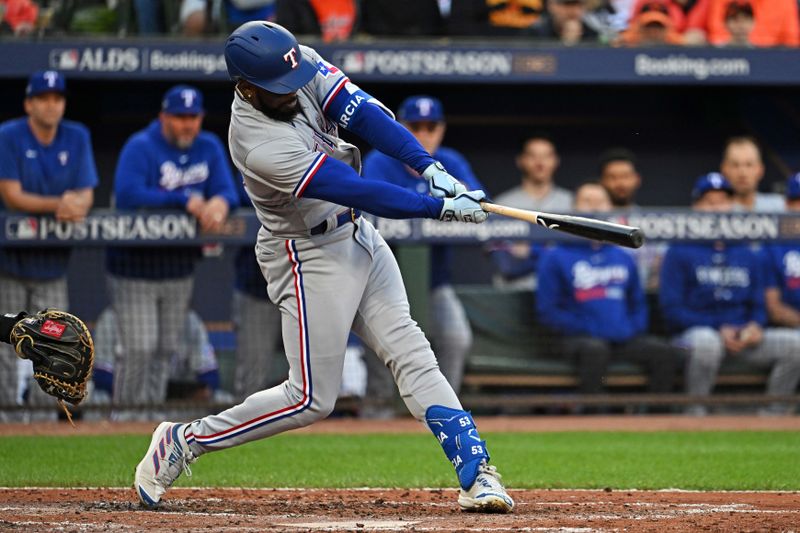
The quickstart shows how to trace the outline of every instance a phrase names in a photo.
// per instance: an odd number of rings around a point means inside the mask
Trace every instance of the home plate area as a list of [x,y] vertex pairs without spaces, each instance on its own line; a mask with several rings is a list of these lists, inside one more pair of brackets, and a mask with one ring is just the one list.
[[172,489],[158,510],[147,510],[140,507],[131,489],[101,489],[29,488],[24,489],[0,489],[0,530],[39,531],[286,531],[460,531],[466,532],[525,531],[591,532],[612,531],[695,531],[701,529],[712,531],[797,531],[800,523],[800,494],[795,492],[736,492],[532,490],[510,490],[518,505],[511,515],[489,515],[460,512],[456,505],[457,491],[436,489]]

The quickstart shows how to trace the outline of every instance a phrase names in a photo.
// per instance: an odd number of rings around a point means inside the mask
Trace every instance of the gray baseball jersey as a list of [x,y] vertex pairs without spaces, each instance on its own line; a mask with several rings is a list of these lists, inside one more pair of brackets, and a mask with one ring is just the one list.
[[[428,341],[411,317],[399,268],[387,244],[370,223],[360,218],[336,226],[337,215],[349,208],[322,200],[303,197],[303,192],[326,157],[333,157],[360,171],[359,149],[339,139],[336,124],[324,115],[327,103],[342,89],[354,94],[357,88],[338,70],[309,48],[300,46],[305,60],[319,66],[319,73],[297,93],[300,112],[291,122],[274,121],[255,109],[237,93],[232,108],[229,144],[233,160],[244,176],[246,188],[262,224],[256,247],[257,260],[268,282],[269,297],[281,310],[284,345],[289,365],[289,377],[282,385],[250,395],[243,403],[221,413],[195,421],[185,434],[195,453],[230,447],[311,423],[328,415],[334,406],[339,390],[348,335],[351,327],[391,370],[407,407],[416,418],[424,420],[426,409],[434,404],[461,410],[461,404],[439,369]],[[326,231],[311,233],[311,229],[327,221]],[[347,109],[340,122],[347,124]]]

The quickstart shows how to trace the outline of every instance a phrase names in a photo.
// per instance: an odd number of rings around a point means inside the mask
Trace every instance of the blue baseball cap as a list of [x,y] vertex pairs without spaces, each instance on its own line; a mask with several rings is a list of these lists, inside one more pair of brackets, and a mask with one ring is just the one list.
[[162,103],[162,111],[169,114],[178,115],[197,115],[204,112],[203,105],[203,96],[201,92],[194,87],[187,85],[178,85],[169,89],[165,94]]
[[800,199],[800,172],[793,175],[787,180],[785,194],[786,198],[792,200],[796,199]]
[[441,101],[434,97],[422,95],[410,96],[402,102],[398,110],[397,116],[399,120],[407,122],[418,122],[422,121],[439,122],[444,121],[444,116],[443,107]]
[[64,76],[56,70],[48,70],[46,71],[36,71],[30,77],[25,90],[25,94],[26,98],[33,97],[45,93],[52,92],[62,94],[66,94],[66,82]]
[[721,173],[716,172],[712,172],[699,177],[695,183],[691,193],[693,202],[698,201],[706,192],[719,190],[727,192],[730,196],[734,194],[733,188],[729,182]]

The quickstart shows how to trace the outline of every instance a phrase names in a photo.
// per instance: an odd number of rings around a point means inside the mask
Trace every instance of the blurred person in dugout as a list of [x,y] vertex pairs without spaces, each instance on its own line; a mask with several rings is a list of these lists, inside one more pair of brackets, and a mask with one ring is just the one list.
[[[560,162],[554,141],[547,134],[537,133],[524,140],[519,153],[516,157],[516,165],[520,173],[520,185],[499,194],[494,201],[502,205],[528,210],[561,213],[570,212],[573,205],[573,192],[555,185],[554,178]],[[498,273],[492,278],[495,286],[532,290],[535,285],[535,272],[539,253],[542,248],[541,244],[533,244],[529,241],[499,241],[489,244],[488,251]]]
[[[216,354],[202,319],[195,311],[189,310],[183,330],[183,337],[176,347],[176,351],[169,356],[168,375],[169,380],[179,387],[178,394],[199,401],[212,401],[233,403],[233,396],[220,388],[220,375]],[[89,399],[94,404],[110,404],[113,396],[115,360],[119,359],[124,351],[121,341],[119,322],[112,308],[108,307],[100,313],[92,333],[95,349],[94,369],[92,378],[93,389]]]
[[[681,352],[661,339],[647,334],[648,312],[645,297],[633,259],[622,249],[614,245],[582,240],[556,245],[542,252],[538,269],[539,281],[536,300],[537,319],[555,334],[558,353],[575,361],[579,379],[579,392],[586,394],[598,394],[604,392],[604,383],[609,363],[613,361],[629,361],[644,366],[648,374],[648,391],[655,393],[668,393],[672,391],[681,358]],[[599,213],[611,211],[612,206],[608,193],[598,182],[588,182],[576,189],[574,211],[581,213]]]
[[[717,241],[713,243],[677,243],[670,245],[662,266],[659,298],[665,325],[676,335],[675,342],[688,351],[685,379],[687,393],[694,396],[709,396],[714,386],[721,363],[727,356],[771,369],[767,385],[767,395],[789,395],[794,393],[800,380],[800,332],[796,329],[764,327],[767,321],[763,265],[761,259],[747,243]],[[734,190],[730,183],[718,172],[699,177],[692,191],[693,209],[698,211],[727,213],[732,211]],[[759,411],[763,414],[783,414],[790,411],[790,406],[774,403]],[[686,413],[701,416],[708,413],[708,408],[700,403],[689,407]]]
[[[457,393],[460,389],[466,357],[472,342],[472,331],[464,309],[452,286],[453,246],[436,245],[431,247],[430,276],[431,291],[430,296],[431,331],[427,332],[435,349],[439,366],[445,377]],[[397,112],[397,119],[407,127],[425,149],[441,162],[448,172],[462,182],[470,191],[484,188],[473,172],[465,157],[457,151],[441,144],[446,130],[445,116],[442,103],[432,96],[417,95],[408,98],[402,102]],[[429,194],[428,181],[420,178],[419,174],[401,162],[376,150],[372,150],[365,156],[362,174],[366,178],[383,180],[422,194]]]
[[[776,326],[800,329],[800,242],[778,242],[765,245],[762,251],[762,258],[764,263],[766,292],[765,296],[767,312],[770,323]],[[786,210],[791,213],[800,213],[800,173],[796,173],[787,180],[785,192]]]
[[[203,233],[217,233],[224,226],[230,207],[239,204],[226,151],[218,136],[201,129],[204,114],[202,93],[189,85],[178,85],[169,89],[164,96],[159,116],[147,127],[131,136],[122,149],[115,174],[114,191],[117,210],[180,209],[195,217]],[[195,266],[202,254],[200,247],[109,247],[105,256],[111,302],[118,319],[123,353],[114,363],[118,373],[114,388],[114,405],[160,405],[165,400],[169,358],[182,337],[192,291]],[[120,419],[137,414],[119,411]]]
[[[235,277],[232,304],[232,318],[236,332],[236,360],[234,380],[234,393],[237,399],[243,399],[259,391],[270,388],[270,374],[278,357],[282,357],[282,349],[278,344],[281,340],[281,322],[279,308],[268,299],[266,280],[257,262],[254,246],[246,245],[240,248],[234,260]],[[246,192],[241,174],[237,174],[237,189],[241,206],[252,211],[252,203]]]
[[[601,154],[599,165],[600,184],[605,188],[609,195],[614,211],[624,212],[639,211],[640,207],[636,202],[636,193],[640,189],[642,181],[641,175],[637,167],[637,159],[634,153],[626,148],[618,147],[609,149]],[[658,272],[666,247],[663,243],[648,243],[637,249],[624,249],[627,253],[631,254],[637,265],[641,282],[645,289],[649,290],[657,288],[658,282]]]
[[733,188],[734,210],[738,210],[762,212],[781,212],[785,210],[785,203],[783,197],[776,193],[761,193],[758,189],[765,172],[761,150],[758,143],[754,138],[747,136],[740,136],[727,139],[723,152],[720,171]]
[[36,26],[39,10],[37,3],[30,0],[0,0],[0,35],[12,34],[15,36],[24,36],[33,32]]
[[[62,74],[56,71],[39,71],[31,75],[25,90],[24,107],[26,115],[0,124],[0,194],[5,211],[31,215],[52,215],[59,222],[77,222],[83,220],[94,203],[93,189],[99,183],[89,130],[83,124],[63,119],[66,105],[66,83]],[[35,311],[49,307],[69,309],[66,274],[72,247],[26,248],[3,247],[0,251],[0,308]],[[32,376],[32,362],[15,357],[13,348],[4,344],[0,349],[0,405],[16,404],[22,389],[15,386],[18,380]],[[38,220],[21,218],[14,229],[20,237],[29,237],[37,232]],[[29,388],[31,399],[46,398],[37,385]],[[16,375],[19,364],[20,378]]]
[[587,13],[586,5],[587,0],[548,0],[546,11],[528,30],[528,34],[537,40],[556,41],[568,46],[583,43],[598,43],[601,35],[585,21]]

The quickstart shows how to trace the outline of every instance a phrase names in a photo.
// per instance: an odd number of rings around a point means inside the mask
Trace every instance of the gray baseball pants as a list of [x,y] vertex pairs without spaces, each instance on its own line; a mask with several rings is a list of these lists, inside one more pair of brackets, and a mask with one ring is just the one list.
[[247,293],[235,290],[233,294],[233,319],[236,329],[237,341],[235,359],[234,395],[241,399],[267,388],[273,361],[278,354],[277,345],[281,330],[280,309],[270,301],[265,293],[263,298],[257,298]]
[[160,406],[166,399],[166,391],[169,374],[169,360],[185,337],[184,331],[193,285],[193,278],[155,280],[109,276],[109,288],[112,306],[117,316],[122,352],[115,358],[114,371],[113,404],[123,409],[129,406]]
[[[730,356],[738,357],[758,365],[771,368],[767,384],[767,393],[771,395],[786,395],[794,393],[800,380],[800,331],[786,328],[765,328],[762,342],[757,346]],[[678,337],[678,343],[689,350],[686,372],[686,385],[688,393],[694,395],[709,395],[714,386],[720,365],[727,354],[719,331],[710,327],[692,327]]]
[[472,331],[463,306],[451,285],[441,285],[433,290],[430,297],[431,321],[430,339],[435,349],[438,362],[442,372],[456,393],[460,391],[467,354],[472,344]]
[[285,352],[290,366],[288,379],[280,385],[251,395],[242,403],[218,414],[205,417],[192,423],[186,435],[195,453],[230,447],[310,424],[324,418],[332,411],[339,391],[348,334],[351,328],[373,350],[392,372],[404,401],[414,417],[423,421],[427,408],[434,404],[461,410],[458,398],[440,371],[427,339],[410,316],[409,306],[398,266],[387,244],[368,221],[359,219],[355,225],[349,223],[316,237],[284,240],[272,237],[262,228],[257,245],[257,259],[267,277],[270,299],[280,308]]

